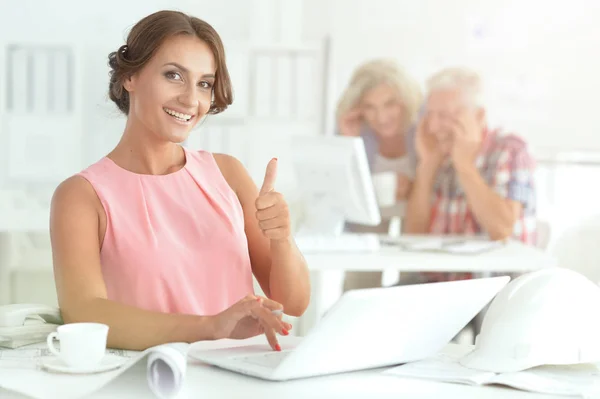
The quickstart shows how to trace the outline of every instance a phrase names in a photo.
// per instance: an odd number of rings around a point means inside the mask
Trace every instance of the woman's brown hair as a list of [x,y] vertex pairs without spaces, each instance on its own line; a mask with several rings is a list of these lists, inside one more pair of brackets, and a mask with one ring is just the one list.
[[110,77],[109,88],[109,97],[124,114],[128,114],[130,101],[129,94],[123,86],[124,80],[132,76],[143,68],[156,52],[160,46],[167,38],[178,35],[188,35],[195,36],[206,43],[213,52],[216,64],[215,82],[213,92],[213,99],[208,114],[218,114],[232,104],[233,98],[231,82],[226,64],[224,46],[220,37],[211,25],[200,19],[185,14],[181,12],[164,10],[154,13],[142,19],[133,27],[128,36],[125,44],[116,51],[109,54]]

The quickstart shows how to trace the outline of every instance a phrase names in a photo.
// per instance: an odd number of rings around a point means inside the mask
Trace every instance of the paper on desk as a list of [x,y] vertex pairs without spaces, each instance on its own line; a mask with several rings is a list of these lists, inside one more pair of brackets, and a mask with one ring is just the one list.
[[401,245],[405,250],[414,251],[439,252],[453,254],[475,254],[491,250],[502,246],[503,242],[479,239],[452,239],[432,238],[413,242],[400,242]]
[[510,386],[518,389],[542,393],[569,396],[580,396],[587,397],[600,395],[600,370],[597,365],[589,364],[584,364],[580,365],[552,366],[543,366],[515,373],[504,373],[496,375],[486,383],[491,384],[498,384]]
[[471,240],[466,240],[461,242],[451,243],[444,246],[444,250],[449,253],[462,254],[474,254],[483,252],[491,250],[497,248],[501,247],[504,243],[497,241]]
[[[42,360],[53,355],[45,345],[31,345],[12,349],[10,348],[0,348],[0,369],[29,369],[34,370],[40,368]],[[113,349],[107,350],[107,354],[110,354],[126,358],[134,357],[136,352]]]
[[119,369],[103,373],[84,375],[77,375],[54,373],[47,372],[40,367],[43,357],[47,355],[45,346],[40,345],[0,351],[0,387],[26,395],[36,399],[55,398],[81,398],[86,397],[100,390],[109,384],[118,383],[122,380],[136,381],[136,391],[139,391],[139,397],[147,397],[153,394],[159,398],[171,398],[177,395],[183,384],[187,365],[186,358],[189,345],[184,343],[162,345],[150,348],[143,352],[110,350],[111,353],[130,358],[128,362]]
[[430,379],[438,381],[474,385],[479,385],[484,383],[496,374],[489,372],[476,371],[465,367],[458,363],[459,356],[455,356],[446,354],[441,354],[433,358],[409,363],[388,370],[383,373],[400,376]]
[[441,354],[430,359],[410,363],[390,369],[383,373],[403,377],[421,378],[444,382],[474,385],[482,385],[499,384],[522,390],[540,393],[569,396],[579,396],[586,397],[592,395],[600,395],[600,368],[595,364],[558,366],[542,366],[519,372],[498,374],[491,372],[480,371],[467,368],[459,364],[457,355]]
[[189,344],[179,343],[181,344],[169,344],[156,347],[148,354],[147,371],[147,378],[149,386],[152,391],[158,398],[163,399],[175,397],[181,389],[184,381],[187,365],[187,352]]

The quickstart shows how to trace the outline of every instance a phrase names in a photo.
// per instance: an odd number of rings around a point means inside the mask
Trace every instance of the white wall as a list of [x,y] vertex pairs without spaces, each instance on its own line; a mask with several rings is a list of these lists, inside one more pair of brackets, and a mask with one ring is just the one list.
[[[302,40],[303,5],[300,0],[224,0],[216,1],[168,0],[83,2],[74,0],[42,1],[25,0],[17,3],[0,2],[0,121],[0,138],[4,144],[0,149],[0,243],[14,242],[3,231],[13,231],[29,218],[28,225],[43,232],[38,254],[29,244],[18,245],[22,236],[12,245],[0,249],[0,292],[6,297],[10,268],[18,264],[24,274],[28,267],[45,269],[46,289],[42,296],[52,292],[51,257],[47,250],[48,206],[52,192],[60,181],[99,159],[115,146],[121,134],[125,119],[107,98],[108,76],[107,55],[122,45],[131,26],[142,17],[160,9],[178,9],[206,20],[216,28],[225,43],[236,99],[234,104],[225,114],[213,117],[193,133],[189,145],[198,148],[233,153],[242,159],[258,183],[262,180],[266,163],[272,155],[288,159],[286,137],[293,132],[301,132],[303,127],[280,118],[275,122],[258,118],[247,120],[249,93],[249,50],[257,46],[289,44],[298,45]],[[50,123],[54,115],[31,115],[9,111],[6,105],[6,74],[3,68],[8,45],[64,45],[74,48],[78,66],[74,78],[77,109],[70,121],[78,125],[69,129],[64,125]],[[289,165],[285,160],[281,165],[282,178],[278,182],[284,192],[291,187]],[[20,301],[40,299],[31,291],[12,296]],[[16,164],[33,172],[26,178],[14,173]],[[23,286],[20,282],[33,278],[26,273],[24,279],[13,276],[14,287]],[[22,156],[32,156],[31,162],[14,161]],[[19,247],[27,257],[11,253]],[[67,165],[58,171],[52,168],[58,163]],[[33,217],[31,212],[34,208],[41,210]],[[16,207],[22,210],[14,217]],[[33,148],[40,152],[33,155]],[[50,145],[43,145],[45,139]]]
[[[99,159],[114,147],[121,135],[125,119],[107,98],[108,76],[107,55],[123,44],[130,27],[142,17],[160,9],[178,9],[204,19],[213,25],[223,38],[228,54],[229,66],[234,86],[235,102],[224,114],[210,117],[214,123],[208,123],[196,130],[190,142],[198,147],[213,149],[214,141],[208,137],[210,126],[221,121],[238,131],[240,135],[230,137],[231,146],[214,148],[220,151],[237,153],[252,170],[252,175],[258,179],[263,172],[252,166],[253,159],[238,151],[250,136],[259,142],[258,148],[264,148],[260,161],[286,146],[275,145],[282,137],[270,138],[266,131],[292,132],[299,129],[289,118],[276,121],[256,120],[251,124],[246,120],[249,104],[249,47],[277,44],[298,44],[302,42],[303,4],[301,0],[254,0],[250,1],[226,0],[216,2],[183,0],[120,1],[114,0],[84,3],[74,0],[61,0],[51,2],[23,1],[17,5],[2,1],[0,7],[0,64],[3,60],[4,46],[9,45],[51,43],[77,47],[76,55],[81,66],[77,89],[81,116],[81,127],[70,130],[56,128],[45,135],[57,146],[53,149],[47,148],[45,161],[42,154],[36,160],[52,165],[57,164],[56,154],[62,150],[58,160],[71,163],[52,177],[42,179],[41,185],[10,176],[9,167],[15,160],[9,160],[9,147],[0,149],[0,189],[23,189],[47,205],[51,191],[58,182]],[[44,129],[44,121],[40,121],[41,126],[31,126],[32,119],[22,115],[13,117],[5,111],[2,79],[5,74],[0,74],[0,136],[8,142],[27,142],[28,129],[33,130],[30,142],[40,142],[40,135],[32,135]],[[8,120],[16,120],[19,125],[28,119],[30,125],[8,126]]]
[[[333,129],[332,114],[338,97],[354,69],[361,61],[380,56],[393,56],[421,81],[442,66],[461,63],[480,68],[490,89],[490,113],[494,120],[528,138],[534,146],[567,149],[600,150],[600,140],[595,138],[600,126],[600,113],[595,112],[595,94],[600,87],[598,46],[600,34],[594,23],[600,16],[600,3],[593,0],[577,0],[572,2],[531,0],[525,3],[515,0],[423,0],[419,1],[397,0],[252,0],[223,0],[218,2],[181,0],[79,2],[75,0],[43,1],[25,0],[17,4],[5,2],[0,3],[0,44],[47,41],[80,44],[83,69],[81,99],[84,124],[82,135],[82,162],[74,166],[74,170],[93,162],[113,147],[120,135],[124,120],[114,106],[106,100],[107,76],[106,55],[121,45],[129,27],[142,16],[162,8],[181,9],[205,19],[215,26],[223,37],[229,52],[236,93],[236,104],[220,119],[241,118],[248,109],[248,68],[244,54],[247,42],[284,43],[330,38],[328,95],[326,113],[329,132]],[[257,128],[258,132],[295,130],[281,122]],[[261,146],[267,154],[272,140],[257,132],[257,139],[266,138]],[[4,96],[0,96],[0,121],[2,116]],[[194,135],[201,135],[205,132],[200,128]],[[60,132],[56,132],[56,140],[61,140]],[[206,142],[195,137],[197,144]]]
[[51,1],[53,2],[31,1],[20,2],[18,6],[7,3],[0,6],[0,38],[0,42],[19,43],[27,42],[36,43],[40,41],[71,44],[75,43],[81,46],[84,77],[82,86],[83,112],[85,116],[86,161],[90,162],[105,154],[116,142],[121,132],[124,121],[112,103],[107,101],[108,74],[107,59],[108,53],[115,50],[123,44],[128,30],[135,22],[145,15],[163,8],[178,9],[194,14],[209,21],[222,35],[226,43],[249,36],[250,27],[249,14],[251,3],[229,0],[216,2],[180,0],[176,1],[152,0],[142,2],[109,0],[101,2],[83,2],[72,0]]
[[[480,69],[490,90],[489,109],[494,120],[528,138],[534,147],[567,150],[600,150],[600,113],[596,111],[596,95],[600,90],[600,55],[600,33],[595,23],[600,19],[600,2],[594,0],[552,1],[532,0],[238,0],[151,0],[139,1],[107,0],[100,2],[23,0],[16,3],[0,0],[0,66],[6,44],[51,42],[77,45],[83,73],[78,77],[82,127],[70,136],[61,129],[46,132],[59,146],[82,142],[80,146],[69,150],[73,173],[106,154],[117,143],[125,121],[106,96],[108,81],[107,54],[122,45],[129,28],[143,16],[162,8],[180,9],[207,20],[220,32],[227,48],[236,97],[235,105],[223,115],[215,117],[192,133],[189,144],[193,147],[232,153],[243,161],[257,183],[261,182],[267,160],[274,155],[280,157],[278,188],[293,202],[297,193],[290,162],[291,154],[288,142],[290,134],[318,134],[322,132],[318,114],[299,122],[284,114],[248,117],[250,98],[248,48],[278,44],[293,47],[300,42],[330,39],[326,107],[322,114],[328,117],[327,131],[332,131],[335,102],[355,67],[368,59],[381,56],[394,57],[422,82],[437,69],[452,64],[465,64]],[[594,185],[576,183],[582,169],[565,168],[552,178],[542,171],[540,197],[552,200],[544,208],[545,215],[557,214],[564,224],[577,220],[593,209],[600,194]],[[3,208],[2,195],[9,190],[22,190],[46,207],[57,180],[26,182],[7,178],[8,147],[0,148],[0,212]],[[315,88],[316,92],[301,101],[301,106],[319,108],[321,81],[310,74],[299,79],[303,86]],[[0,139],[7,144],[4,105],[5,73],[0,69]],[[598,171],[586,171],[586,182],[597,180]],[[31,120],[22,117],[23,132],[31,128]],[[272,90],[261,86],[260,95]]]
[[600,18],[600,2],[589,0],[562,1],[520,0],[422,0],[418,1],[400,0],[332,0],[331,21],[333,76],[332,89],[333,95],[329,105],[330,115],[333,110],[334,100],[341,92],[355,66],[372,57],[393,56],[422,82],[433,72],[444,65],[465,64],[479,69],[489,89],[488,104],[493,120],[524,136],[536,147],[549,147],[564,150],[600,150],[600,113],[596,112],[597,104],[596,96],[600,88],[600,29],[596,23]]
[[[333,131],[335,105],[353,71],[360,63],[376,57],[393,57],[423,85],[427,77],[442,67],[461,64],[475,68],[482,74],[486,87],[488,112],[492,123],[519,134],[528,140],[535,154],[545,154],[546,162],[539,164],[537,174],[539,217],[552,222],[554,239],[566,228],[583,220],[590,214],[597,213],[597,201],[600,191],[596,185],[583,183],[598,180],[600,173],[597,153],[600,149],[600,114],[597,110],[597,94],[600,90],[600,29],[596,23],[600,18],[600,2],[589,0],[562,1],[520,0],[376,0],[329,0],[321,14],[316,3],[312,8],[314,21],[325,20],[325,25],[311,27],[310,34],[329,34],[331,38],[329,97],[327,101],[328,128]],[[595,159],[590,166],[577,166],[577,161],[583,156],[569,152],[592,153],[582,157]],[[563,163],[558,166],[551,160],[557,152]]]

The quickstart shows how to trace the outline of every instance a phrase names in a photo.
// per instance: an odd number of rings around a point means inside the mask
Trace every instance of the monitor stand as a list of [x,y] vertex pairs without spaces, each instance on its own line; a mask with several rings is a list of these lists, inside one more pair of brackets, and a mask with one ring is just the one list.
[[305,209],[304,215],[302,223],[299,227],[297,234],[300,235],[329,235],[336,236],[342,234],[345,224],[345,219],[343,214],[337,207],[322,202],[318,204],[314,203],[309,204]]

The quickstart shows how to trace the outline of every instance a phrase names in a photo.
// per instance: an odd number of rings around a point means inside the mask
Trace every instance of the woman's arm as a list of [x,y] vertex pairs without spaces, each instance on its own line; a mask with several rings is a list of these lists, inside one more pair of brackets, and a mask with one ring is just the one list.
[[[223,175],[237,195],[244,211],[245,227],[253,273],[267,296],[283,305],[286,314],[294,316],[301,316],[308,306],[310,298],[310,285],[308,269],[304,258],[293,240],[289,226],[289,211],[282,195],[274,191],[268,190],[268,196],[263,197],[256,186],[244,167],[236,158],[222,154],[213,154]],[[260,210],[263,214],[275,211],[273,215],[274,222],[278,224],[287,219],[287,226],[278,231],[277,238],[271,239],[264,235],[257,219],[258,215],[257,203],[273,205],[270,209]],[[268,222],[262,226],[269,226]],[[275,177],[266,177],[267,180]],[[259,194],[262,198],[259,202]]]
[[100,216],[103,211],[99,200],[91,185],[82,177],[75,176],[62,183],[55,192],[52,201],[50,224],[55,279],[60,309],[65,323],[90,321],[103,323],[109,325],[108,346],[112,347],[135,350],[142,350],[155,345],[170,342],[192,342],[214,338],[215,334],[211,317],[152,312],[121,304],[107,299],[107,291],[101,270],[100,255]]

